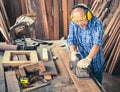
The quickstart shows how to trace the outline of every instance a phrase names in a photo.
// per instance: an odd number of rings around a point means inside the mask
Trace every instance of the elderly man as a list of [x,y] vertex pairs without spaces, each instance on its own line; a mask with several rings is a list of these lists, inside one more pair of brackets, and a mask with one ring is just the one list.
[[[97,17],[93,16],[92,12],[90,10],[87,6],[82,4],[78,4],[73,7],[71,13],[71,22],[69,27],[68,44],[69,47],[71,52],[71,60],[79,60],[77,64],[77,67],[82,68],[87,68],[89,66],[93,72],[94,75],[99,82],[102,83],[102,76],[103,70],[104,58],[102,46],[102,39],[104,32],[103,28],[103,24]],[[80,53],[81,57],[80,61],[76,56],[77,53]]]

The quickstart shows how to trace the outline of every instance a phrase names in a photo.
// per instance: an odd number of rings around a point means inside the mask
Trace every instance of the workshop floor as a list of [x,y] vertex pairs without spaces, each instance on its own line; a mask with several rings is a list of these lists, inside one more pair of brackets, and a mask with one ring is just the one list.
[[109,92],[120,92],[120,76],[112,76],[106,73],[104,73],[103,78],[103,87]]
[[[120,92],[120,75],[119,77],[113,76],[108,75],[110,74],[104,73],[103,78],[103,87],[109,92]],[[0,51],[0,63],[1,63],[3,55],[2,51],[1,53]]]

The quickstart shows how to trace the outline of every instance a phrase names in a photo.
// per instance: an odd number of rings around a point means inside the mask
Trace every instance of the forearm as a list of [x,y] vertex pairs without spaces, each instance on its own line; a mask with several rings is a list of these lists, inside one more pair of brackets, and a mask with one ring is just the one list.
[[92,59],[97,53],[99,49],[99,45],[95,44],[96,45],[92,45],[94,46],[92,47],[88,56],[89,57]]
[[77,51],[77,46],[75,45],[70,45],[70,50],[71,54],[72,52]]

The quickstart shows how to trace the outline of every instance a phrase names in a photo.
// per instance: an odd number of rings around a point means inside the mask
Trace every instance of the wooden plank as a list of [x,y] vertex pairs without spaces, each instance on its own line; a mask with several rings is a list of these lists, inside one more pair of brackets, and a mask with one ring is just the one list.
[[120,4],[119,6],[115,12],[113,16],[114,16],[110,21],[106,29],[104,34],[107,34],[111,28],[115,20],[120,12],[119,10],[120,8]]
[[67,10],[68,12],[67,7],[68,5],[67,4],[68,0],[62,0],[62,4],[63,14],[63,27],[64,33],[64,37],[67,37],[68,33],[68,24],[67,15],[68,17]]
[[46,39],[50,39],[49,31],[48,24],[46,11],[45,0],[41,0],[39,1],[40,3],[40,8],[42,15],[42,20],[43,26],[45,33],[45,37]]
[[83,3],[87,6],[88,6],[90,2],[88,1],[90,0],[83,0]]
[[[106,44],[103,49],[104,50],[104,54],[106,58],[107,52],[108,54],[111,50],[116,40],[114,40],[118,38],[115,36],[119,33],[118,32],[117,30],[119,29],[114,29],[114,31],[112,35],[113,36],[110,36]],[[119,27],[120,22],[117,24]],[[110,51],[108,51],[108,50],[109,50]]]
[[110,74],[112,74],[115,66],[117,64],[119,56],[120,56],[120,47],[119,49],[120,45],[120,39],[119,41],[120,37],[120,36],[119,34],[118,38],[117,42],[118,41],[117,49],[116,47],[116,52],[114,53],[113,62],[111,64],[109,71]]
[[25,0],[26,10],[27,15],[29,13],[30,13],[28,0]]
[[6,79],[7,87],[8,91],[6,92],[21,92],[18,82],[18,80],[17,79],[14,71],[7,71],[9,72],[5,72]]
[[74,4],[74,0],[70,0],[69,2],[68,0],[68,9],[67,7],[68,11],[68,25],[69,25],[71,21],[70,17],[72,8],[73,8]]
[[8,17],[3,3],[3,0],[0,0],[0,9],[4,17],[5,22],[7,26],[7,28],[10,28],[10,25]]
[[26,71],[25,73],[24,67],[19,66],[19,72],[22,77],[25,77],[26,75]]
[[17,47],[17,45],[7,44],[4,42],[0,42],[0,49],[1,51],[10,50],[17,50],[18,45]]
[[54,2],[54,39],[57,39],[55,40],[59,39],[59,0],[54,0],[53,4]]
[[[77,78],[75,74],[69,69],[69,60],[70,62],[69,52],[65,49],[59,48],[61,47],[56,47],[56,50],[58,54],[59,54],[63,61],[68,71],[68,72],[70,75],[72,79],[75,84],[75,85],[78,90],[78,92],[101,92],[101,91],[94,81],[92,80],[94,79],[88,78],[84,78],[80,79],[82,78]],[[68,55],[67,57],[65,56]]]
[[107,7],[108,3],[111,3],[108,1],[104,1],[100,7],[100,10],[96,16],[99,17],[100,17],[101,14],[106,7]]
[[104,70],[107,71],[109,70],[110,64],[113,62],[111,61],[115,62],[113,60],[114,54],[116,50],[116,48],[118,44],[118,40],[117,39],[116,44],[114,43],[115,44],[114,47],[112,45],[113,48],[110,55],[109,56],[109,57],[106,63],[105,68]]
[[0,13],[0,30],[1,32],[5,38],[6,42],[8,42],[9,44],[10,40],[9,34],[7,28],[7,27],[3,19],[1,12]]
[[84,2],[84,0],[78,0],[78,4],[83,4]]
[[2,65],[0,63],[0,92],[6,92],[5,81],[4,74],[4,70]]
[[27,12],[25,0],[20,0],[21,2],[22,14],[26,14]]
[[100,17],[98,18],[103,21],[104,19],[105,17],[106,19],[106,15],[108,11],[108,8],[106,8],[102,13]]
[[42,48],[42,60],[44,61],[48,61],[49,59],[48,55],[48,51],[47,48]]
[[[52,0],[45,0],[46,8],[47,16],[48,22],[49,26],[48,24],[49,28],[50,39],[54,39],[54,32],[53,28],[54,24],[53,21],[52,8],[53,10]],[[58,19],[57,18],[57,20],[58,20]]]

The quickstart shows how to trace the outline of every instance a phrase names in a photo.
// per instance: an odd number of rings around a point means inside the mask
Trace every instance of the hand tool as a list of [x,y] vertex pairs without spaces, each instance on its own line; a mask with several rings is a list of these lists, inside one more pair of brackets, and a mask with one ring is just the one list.
[[22,85],[29,84],[29,79],[26,77],[22,78],[20,78],[20,82]]

